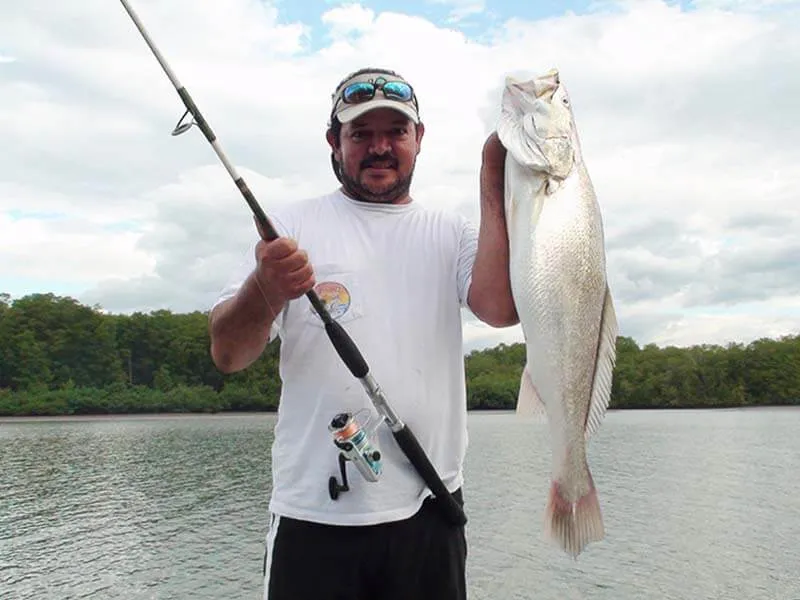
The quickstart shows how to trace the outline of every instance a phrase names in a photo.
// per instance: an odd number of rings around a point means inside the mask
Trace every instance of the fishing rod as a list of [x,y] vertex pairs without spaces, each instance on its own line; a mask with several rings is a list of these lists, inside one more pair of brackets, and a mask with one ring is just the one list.
[[[464,525],[467,520],[462,508],[447,489],[412,431],[392,409],[382,389],[370,372],[370,368],[353,340],[341,325],[332,318],[324,304],[313,289],[305,294],[323,322],[327,336],[341,359],[350,371],[361,383],[376,409],[390,429],[396,442],[433,494],[445,518],[453,525]],[[216,136],[186,89],[178,79],[150,37],[138,16],[126,0],[120,0],[122,4],[184,103],[186,110],[172,132],[173,137],[182,134],[196,124],[202,132],[223,164],[252,211],[259,226],[261,237],[267,241],[275,240],[279,235],[240,174],[226,156]],[[340,489],[347,490],[347,485],[337,487],[334,477],[330,479],[329,486],[332,496],[337,495]],[[352,460],[369,460],[361,454],[350,452],[344,441],[342,449],[348,450],[347,457]],[[190,113],[193,120],[183,122]],[[340,462],[345,455],[340,454]]]

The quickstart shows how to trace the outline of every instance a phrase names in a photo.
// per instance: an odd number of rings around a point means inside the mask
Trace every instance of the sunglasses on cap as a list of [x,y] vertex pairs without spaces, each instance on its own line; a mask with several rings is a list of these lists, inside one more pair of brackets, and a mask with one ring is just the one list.
[[389,81],[382,77],[378,77],[374,82],[354,82],[345,87],[341,94],[341,99],[344,104],[356,104],[368,101],[374,98],[379,89],[387,99],[396,100],[402,102],[407,102],[413,100],[416,107],[413,89],[409,84],[403,81]]

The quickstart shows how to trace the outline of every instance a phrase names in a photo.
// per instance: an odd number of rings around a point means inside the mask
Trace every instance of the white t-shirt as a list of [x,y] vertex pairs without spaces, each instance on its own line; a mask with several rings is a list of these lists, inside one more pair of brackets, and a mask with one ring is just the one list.
[[[279,234],[293,238],[309,255],[317,284],[317,293],[358,346],[394,412],[410,427],[450,492],[463,484],[462,466],[467,444],[465,380],[461,314],[466,302],[477,245],[477,230],[465,217],[445,211],[429,209],[413,202],[405,205],[381,205],[354,201],[338,190],[332,194],[296,203],[269,215]],[[378,427],[376,437],[384,468],[377,482],[367,482],[351,462],[346,465],[350,490],[331,500],[327,482],[333,474],[340,480],[338,453],[327,425],[338,412],[368,409],[370,418],[378,417],[368,394],[335,352],[320,319],[305,296],[289,303],[276,320],[271,338],[281,335],[280,369],[282,388],[272,454],[273,488],[269,511],[282,516],[333,524],[370,524],[405,518],[416,512],[429,491],[396,443],[385,422]],[[254,267],[252,258],[223,290],[218,302],[232,296]]]

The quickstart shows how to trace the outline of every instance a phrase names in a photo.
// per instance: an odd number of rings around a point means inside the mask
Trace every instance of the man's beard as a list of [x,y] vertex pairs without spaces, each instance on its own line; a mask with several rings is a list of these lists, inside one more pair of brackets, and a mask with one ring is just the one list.
[[[342,169],[340,173],[343,186],[348,194],[356,199],[368,202],[392,204],[405,197],[409,192],[414,170],[414,164],[407,178],[399,178],[395,183],[376,192],[370,189],[348,174]],[[392,164],[392,168],[397,169],[397,161],[392,157],[370,156],[361,163],[360,170],[367,168],[373,164],[387,161]]]

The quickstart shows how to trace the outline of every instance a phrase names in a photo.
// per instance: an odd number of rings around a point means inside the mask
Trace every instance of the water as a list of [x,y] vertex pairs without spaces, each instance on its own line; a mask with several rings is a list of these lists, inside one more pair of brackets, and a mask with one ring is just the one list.
[[[471,441],[467,464],[468,568],[471,600],[558,599],[731,599],[800,600],[800,409],[751,410],[611,412],[590,446],[590,459],[604,512],[608,537],[573,561],[541,540],[541,515],[548,486],[549,451],[544,428],[517,421],[510,413],[470,415]],[[139,417],[0,422],[0,598],[11,600],[46,599],[258,599],[261,593],[261,566],[269,484],[269,449],[274,418],[271,414],[233,416]]]

